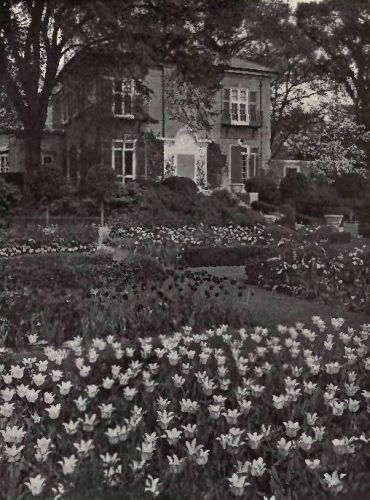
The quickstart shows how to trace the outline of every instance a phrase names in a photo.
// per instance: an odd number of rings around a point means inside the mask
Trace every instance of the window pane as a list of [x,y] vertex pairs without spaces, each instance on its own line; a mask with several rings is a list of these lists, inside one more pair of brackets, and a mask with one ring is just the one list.
[[123,151],[119,149],[115,149],[114,152],[114,168],[117,175],[123,174],[122,173],[123,153]]
[[234,120],[238,120],[238,104],[236,103],[232,103],[231,106],[231,119]]
[[133,114],[132,113],[132,100],[131,95],[127,94],[125,94],[124,97],[124,114],[127,115]]
[[121,93],[122,91],[122,84],[121,80],[115,80],[114,85],[114,91],[117,93]]
[[122,95],[120,94],[115,94],[114,99],[114,113],[118,115],[122,115]]
[[125,176],[132,176],[133,174],[133,151],[125,151]]
[[124,80],[123,83],[123,92],[126,93],[131,93],[131,81],[129,80]]
[[132,142],[125,142],[125,149],[128,150],[133,150],[134,148],[134,143]]
[[246,101],[247,95],[247,91],[245,89],[241,89],[240,92],[240,100],[242,101]]
[[238,90],[236,89],[232,89],[231,92],[231,96],[232,100],[236,100],[237,102],[238,98]]
[[240,121],[241,121],[245,122],[246,120],[246,104],[241,103],[240,106]]

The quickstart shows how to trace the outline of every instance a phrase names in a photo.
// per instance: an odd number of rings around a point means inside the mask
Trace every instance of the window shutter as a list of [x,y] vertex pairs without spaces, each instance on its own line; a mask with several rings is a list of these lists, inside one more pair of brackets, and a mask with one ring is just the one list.
[[236,146],[231,146],[231,183],[234,184],[238,184],[242,183],[242,163],[241,148],[242,147],[234,145]]
[[136,178],[139,179],[145,179],[146,177],[146,158],[145,143],[142,141],[138,141],[140,142],[137,142],[135,151],[136,157]]
[[230,110],[230,89],[228,88],[223,88],[222,95],[222,122],[225,124],[229,124],[231,123]]
[[135,116],[136,117],[140,118],[143,116],[144,108],[144,101],[143,96],[142,94],[138,94],[133,96],[133,113]]
[[249,91],[249,123],[254,125],[257,124],[257,92],[255,91]]
[[103,165],[107,167],[112,166],[112,160],[111,162],[112,154],[112,146],[110,141],[102,141],[102,153],[101,160],[103,164]]
[[255,171],[254,175],[257,176],[260,174],[260,154],[259,149],[258,147],[254,147],[252,148],[251,149],[251,153],[255,155]]

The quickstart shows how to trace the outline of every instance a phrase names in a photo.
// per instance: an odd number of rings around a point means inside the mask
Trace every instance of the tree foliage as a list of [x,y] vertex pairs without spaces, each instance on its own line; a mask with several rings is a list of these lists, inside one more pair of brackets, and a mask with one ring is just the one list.
[[48,166],[41,166],[34,170],[30,179],[30,192],[32,196],[37,203],[45,203],[49,204],[50,202],[59,198],[64,194],[66,186],[66,180],[61,169],[55,165]]
[[353,1],[339,0],[323,0],[319,2],[300,3],[296,13],[298,25],[302,33],[311,45],[314,52],[316,69],[324,80],[334,84],[338,87],[345,90],[354,107],[356,121],[370,130],[370,4],[368,0],[357,0]]
[[265,65],[270,65],[276,72],[276,77],[272,83],[271,100],[272,104],[271,121],[271,143],[272,157],[276,156],[292,134],[305,128],[308,124],[315,123],[318,117],[316,109],[311,109],[306,105],[309,100],[325,92],[322,82],[318,81],[318,75],[313,64],[314,56],[309,40],[304,36],[296,22],[294,15],[288,3],[277,0],[267,0],[263,2],[256,2],[250,6],[244,20],[246,36],[241,40],[240,49],[240,54]]
[[302,159],[311,161],[313,174],[317,177],[325,178],[332,182],[338,177],[345,174],[354,173],[365,176],[367,172],[366,155],[362,146],[363,142],[370,143],[370,132],[366,130],[365,125],[358,125],[353,117],[349,109],[331,105],[325,119],[318,123],[313,127],[308,127],[303,131],[291,137],[290,142],[291,149]]

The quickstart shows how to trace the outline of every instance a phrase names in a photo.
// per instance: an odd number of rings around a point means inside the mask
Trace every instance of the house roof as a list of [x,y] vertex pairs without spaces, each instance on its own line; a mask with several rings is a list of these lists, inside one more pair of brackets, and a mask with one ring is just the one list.
[[235,70],[239,70],[256,72],[261,73],[266,73],[272,76],[278,73],[270,67],[262,65],[258,63],[247,59],[243,59],[238,57],[233,57],[224,67]]

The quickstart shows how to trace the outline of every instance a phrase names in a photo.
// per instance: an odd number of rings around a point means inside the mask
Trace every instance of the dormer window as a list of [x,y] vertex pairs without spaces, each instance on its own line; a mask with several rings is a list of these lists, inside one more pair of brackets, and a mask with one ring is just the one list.
[[113,83],[113,114],[116,116],[134,118],[133,109],[133,101],[135,90],[134,80],[130,79],[115,79]]

